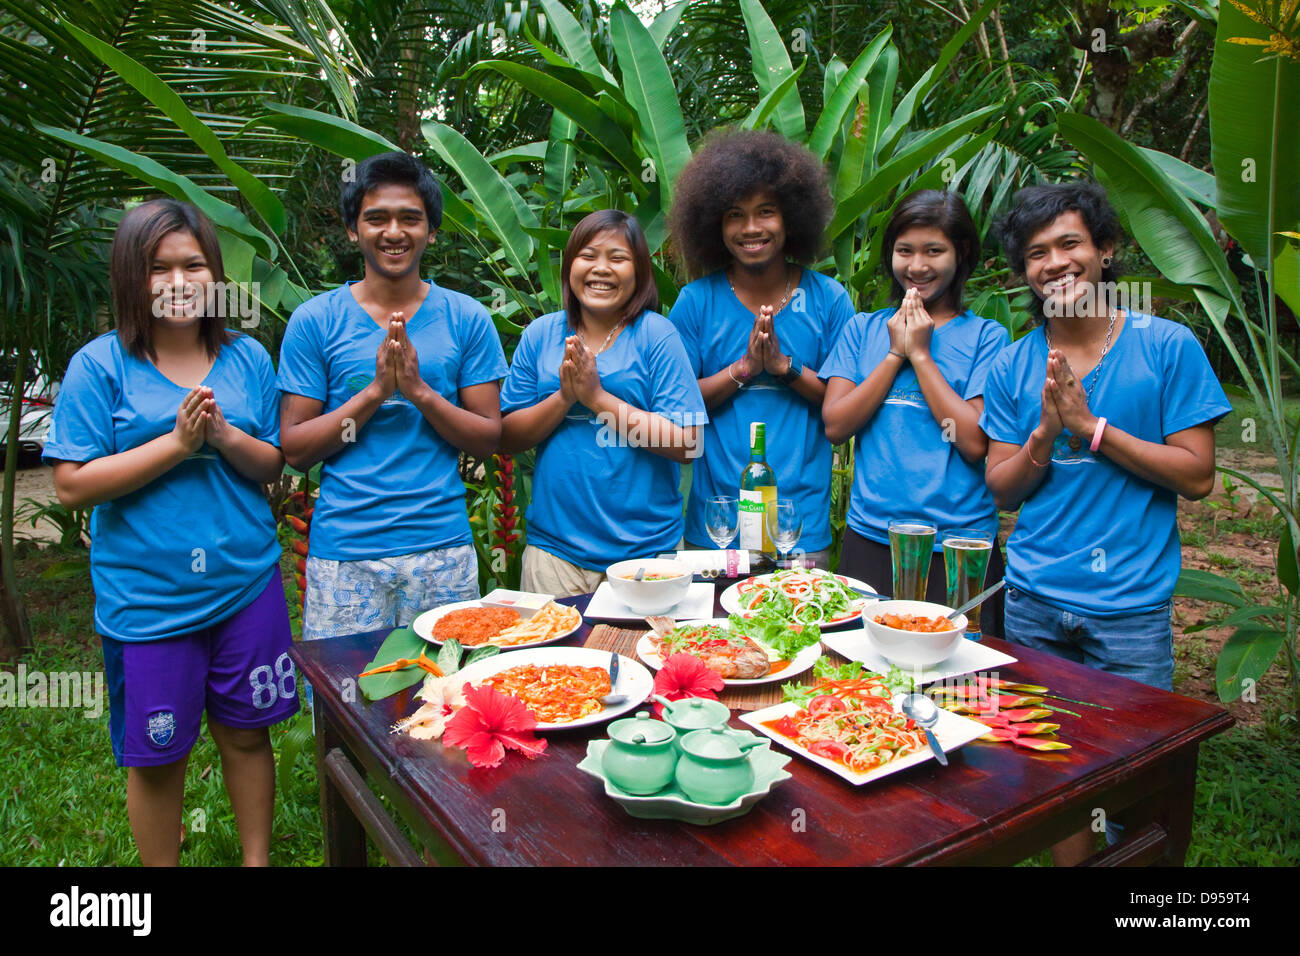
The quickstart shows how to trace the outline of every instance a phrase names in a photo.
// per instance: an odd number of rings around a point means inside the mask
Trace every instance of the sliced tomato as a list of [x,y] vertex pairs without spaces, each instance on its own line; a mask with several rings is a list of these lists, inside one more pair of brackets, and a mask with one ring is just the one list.
[[828,713],[845,711],[849,708],[846,703],[838,697],[831,695],[819,695],[810,699],[807,708],[810,717],[821,717]]
[[827,740],[819,740],[813,742],[808,749],[815,755],[828,759],[837,760],[843,762],[850,753],[849,748],[839,742]]
[[764,725],[772,728],[778,733],[791,738],[798,738],[798,729],[793,719],[789,716],[785,716],[774,721],[764,722]]

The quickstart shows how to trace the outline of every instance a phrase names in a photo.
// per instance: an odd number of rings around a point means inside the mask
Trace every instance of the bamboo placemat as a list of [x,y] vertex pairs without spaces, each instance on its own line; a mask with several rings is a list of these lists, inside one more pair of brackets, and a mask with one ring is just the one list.
[[[783,681],[774,681],[767,684],[725,688],[719,695],[720,700],[733,710],[748,711],[761,709],[781,702],[781,688]],[[647,631],[642,629],[625,629],[603,624],[599,624],[592,627],[584,646],[593,649],[617,653],[636,660],[635,645]],[[823,646],[823,653],[837,666],[846,663],[846,659]],[[810,670],[792,680],[810,687],[816,680]]]

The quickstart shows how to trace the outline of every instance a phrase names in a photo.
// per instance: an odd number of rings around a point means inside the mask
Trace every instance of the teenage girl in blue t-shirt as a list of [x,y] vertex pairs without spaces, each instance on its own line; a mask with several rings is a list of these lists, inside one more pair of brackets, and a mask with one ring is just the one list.
[[527,521],[530,541],[523,554],[522,588],[565,596],[595,591],[608,564],[676,548],[682,536],[683,519],[677,465],[697,453],[699,424],[707,421],[700,391],[679,336],[668,320],[654,311],[658,301],[648,248],[637,220],[623,212],[608,210],[590,214],[575,226],[562,255],[563,312],[538,318],[525,332],[502,391],[502,450],[513,454],[540,445]]
[[218,749],[247,865],[267,865],[274,794],[274,760],[267,727],[297,712],[298,704],[274,523],[259,485],[279,477],[284,461],[276,443],[278,398],[269,356],[253,339],[228,331],[214,312],[225,281],[220,249],[210,221],[189,204],[160,199],[128,210],[114,236],[110,264],[116,330],[90,342],[71,361],[56,406],[45,457],[53,461],[55,492],[68,508],[95,507],[92,523],[92,578],[110,696],[110,731],[115,757],[127,770],[127,811],[137,847],[146,866],[178,863],[186,765],[204,715]]
[[[925,190],[910,194],[900,203],[885,230],[882,259],[900,307],[871,314],[859,313],[848,322],[820,375],[828,381],[823,414],[827,435],[833,443],[856,437],[855,480],[839,570],[889,593],[892,580],[888,528],[891,519],[925,518],[936,526],[935,548],[927,581],[927,601],[947,603],[941,542],[944,532],[964,528],[982,529],[995,540],[985,581],[998,581],[1004,566],[996,541],[997,515],[982,476],[987,440],[978,426],[986,371],[1009,337],[1001,326],[963,309],[963,286],[979,262],[979,236],[965,203],[954,193]],[[986,603],[980,620],[984,633],[1002,636],[1000,597]]]

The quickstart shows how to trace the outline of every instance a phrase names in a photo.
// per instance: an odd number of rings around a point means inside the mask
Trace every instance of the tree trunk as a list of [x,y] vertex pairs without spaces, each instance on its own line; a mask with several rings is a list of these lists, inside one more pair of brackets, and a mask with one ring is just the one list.
[[26,609],[17,585],[14,549],[14,504],[17,466],[19,455],[19,435],[23,406],[22,402],[29,356],[26,336],[20,332],[12,386],[4,468],[3,493],[0,499],[0,614],[3,618],[3,634],[0,638],[0,660],[14,661],[22,654],[32,649],[32,637]]

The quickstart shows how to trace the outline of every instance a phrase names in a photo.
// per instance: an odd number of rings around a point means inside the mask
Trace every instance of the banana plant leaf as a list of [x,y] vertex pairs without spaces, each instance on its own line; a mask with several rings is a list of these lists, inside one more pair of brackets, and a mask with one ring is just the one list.
[[685,131],[685,125],[673,78],[652,34],[628,8],[620,4],[613,9],[611,16],[611,37],[622,76],[623,90],[629,104],[637,115],[642,139],[654,160],[656,177],[663,206],[671,205],[671,189],[691,155]]
[[892,25],[883,29],[859,55],[828,97],[824,109],[815,124],[807,146],[820,159],[825,159],[848,111],[857,100],[858,93],[882,52],[889,43],[892,33]]
[[[783,39],[759,0],[741,0],[741,9],[748,36],[754,77],[761,93],[765,95],[770,92],[794,70]],[[796,90],[786,94],[779,102],[774,112],[773,124],[777,132],[788,139],[800,142],[807,136],[806,120],[801,99]]]
[[[363,668],[362,672],[392,663],[400,659],[414,659],[430,646],[410,628],[406,626],[392,630],[376,652],[374,659]],[[359,678],[358,687],[369,701],[380,700],[422,681],[426,673],[422,668],[413,666],[397,671],[382,673]]]
[[175,199],[192,203],[205,213],[217,226],[229,230],[253,245],[262,256],[274,260],[276,250],[271,238],[256,228],[239,209],[216,198],[189,179],[173,172],[150,158],[115,145],[34,121],[32,126],[44,134],[84,152],[151,185]]
[[507,260],[522,275],[527,275],[533,251],[532,239],[519,227],[539,225],[534,214],[500,175],[460,133],[441,123],[425,122],[422,127],[425,137],[446,163],[458,175],[475,201],[474,213],[500,241]]
[[1270,38],[1270,28],[1253,21],[1231,2],[1221,5],[1209,83],[1211,154],[1217,188],[1217,213],[1220,221],[1262,271],[1275,256],[1282,241],[1276,233],[1300,227],[1300,66],[1283,55],[1265,57],[1262,44]]
[[1216,667],[1216,687],[1221,701],[1228,702],[1240,698],[1245,691],[1247,681],[1257,682],[1266,671],[1287,638],[1286,631],[1255,625],[1249,625],[1237,629],[1220,651]]

